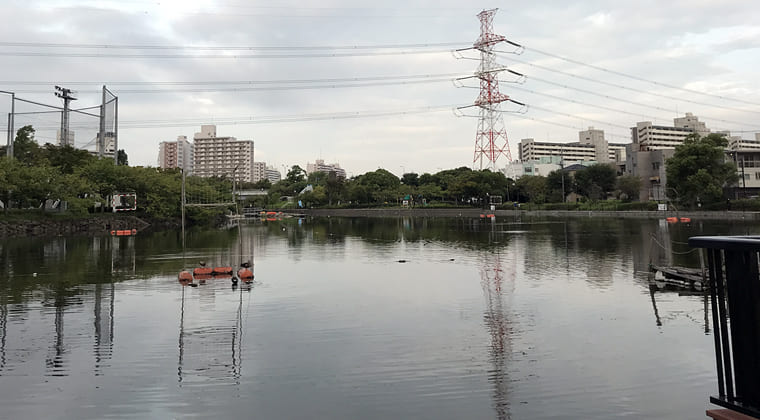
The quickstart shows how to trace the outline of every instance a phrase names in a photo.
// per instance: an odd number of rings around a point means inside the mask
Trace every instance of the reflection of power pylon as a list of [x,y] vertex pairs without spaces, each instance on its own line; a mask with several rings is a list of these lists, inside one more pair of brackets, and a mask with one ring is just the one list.
[[496,410],[498,419],[510,419],[508,397],[508,381],[506,365],[509,343],[510,324],[506,316],[502,292],[504,272],[501,266],[501,260],[499,254],[494,254],[491,261],[485,262],[481,268],[481,284],[484,292],[486,303],[486,310],[484,314],[484,320],[491,338],[489,353],[492,369],[489,373],[488,380],[492,382],[494,391],[494,409]]

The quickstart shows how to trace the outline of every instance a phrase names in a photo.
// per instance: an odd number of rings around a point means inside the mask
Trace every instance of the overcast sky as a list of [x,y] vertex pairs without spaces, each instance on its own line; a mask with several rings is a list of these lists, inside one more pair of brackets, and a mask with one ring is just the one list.
[[[458,57],[450,50],[470,47],[480,34],[478,11],[499,7],[494,20],[494,32],[526,47],[521,56],[507,53],[515,49],[506,43],[498,46],[497,62],[528,77],[521,85],[513,74],[503,73],[500,91],[529,106],[525,114],[503,113],[512,156],[516,159],[520,138],[566,142],[577,141],[579,130],[592,126],[605,130],[609,142],[630,143],[628,128],[640,120],[670,125],[674,117],[691,111],[715,130],[729,130],[748,139],[760,130],[760,81],[760,8],[756,0],[591,1],[465,2],[416,0],[375,2],[338,0],[262,2],[239,0],[82,1],[4,0],[0,3],[0,90],[13,91],[22,98],[60,106],[61,101],[52,94],[54,84],[77,90],[76,108],[99,105],[102,84],[119,96],[119,147],[126,150],[131,165],[157,166],[158,143],[186,134],[190,139],[202,124],[217,124],[217,135],[255,140],[256,159],[278,168],[325,159],[356,175],[382,167],[400,175],[403,171],[423,173],[473,164],[477,107],[454,113],[453,108],[474,103],[478,84],[470,78],[459,88],[451,80],[477,71],[479,55],[470,50]],[[16,126],[35,124],[40,142],[54,142],[58,114],[29,114],[16,117]],[[71,117],[78,147],[92,141],[97,130],[97,119],[78,115]],[[0,112],[7,116],[10,105],[8,95],[0,95]],[[18,112],[38,111],[43,108],[17,103]],[[505,111],[518,111],[517,105],[502,105]]]

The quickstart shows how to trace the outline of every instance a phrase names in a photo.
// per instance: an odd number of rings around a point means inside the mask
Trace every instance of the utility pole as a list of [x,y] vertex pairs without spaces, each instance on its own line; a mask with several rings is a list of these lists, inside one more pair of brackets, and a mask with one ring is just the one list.
[[55,96],[63,99],[64,103],[64,108],[62,114],[60,134],[61,138],[60,143],[61,146],[69,145],[69,107],[70,101],[78,99],[73,96],[73,92],[69,89],[55,85]]
[[8,157],[13,157],[13,152],[14,134],[15,136],[14,129],[15,107],[15,92],[4,91],[0,90],[0,93],[8,94],[11,95],[11,111],[8,115],[8,128],[7,149],[6,149]]

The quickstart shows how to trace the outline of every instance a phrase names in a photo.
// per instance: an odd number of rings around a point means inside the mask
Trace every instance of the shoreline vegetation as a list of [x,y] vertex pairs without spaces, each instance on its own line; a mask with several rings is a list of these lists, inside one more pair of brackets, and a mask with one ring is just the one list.
[[[760,211],[723,210],[719,211],[679,211],[672,209],[666,211],[650,210],[562,210],[532,209],[527,206],[517,208],[498,208],[494,210],[466,207],[452,207],[448,208],[432,207],[405,208],[401,207],[365,208],[344,208],[280,209],[283,213],[291,215],[303,215],[307,217],[336,217],[403,218],[407,217],[422,218],[462,218],[479,219],[492,213],[498,222],[507,222],[530,218],[567,219],[572,218],[613,218],[646,219],[689,218],[691,223],[706,220],[760,221]],[[67,215],[34,213],[24,214],[13,212],[4,216],[0,214],[0,238],[84,235],[91,236],[110,235],[112,230],[137,229],[140,233],[149,230],[180,230],[181,219],[150,219],[143,215],[111,214],[94,214],[83,217]]]
[[[725,138],[713,136],[688,138],[669,161],[668,168],[681,168],[681,172],[669,174],[667,187],[652,185],[636,176],[619,173],[614,165],[599,163],[569,171],[556,170],[546,176],[525,175],[513,180],[500,171],[478,170],[462,167],[421,174],[408,172],[399,177],[382,167],[347,179],[335,172],[307,172],[297,165],[292,166],[283,179],[273,184],[267,179],[254,183],[244,182],[236,172],[212,177],[200,177],[182,173],[181,168],[163,169],[128,165],[126,153],[116,163],[110,158],[99,159],[86,151],[65,146],[37,145],[33,126],[24,126],[17,132],[12,157],[4,156],[5,150],[0,146],[0,201],[4,204],[0,220],[0,236],[87,234],[106,233],[113,229],[133,229],[179,227],[183,212],[186,226],[219,226],[225,223],[229,214],[254,214],[263,209],[331,216],[344,214],[354,216],[381,215],[385,217],[412,216],[476,217],[493,207],[497,216],[580,217],[691,217],[705,219],[756,220],[760,207],[759,198],[737,199],[752,192],[736,186],[735,165],[722,161]],[[645,188],[657,201],[639,201]],[[692,162],[695,156],[705,158],[694,164],[678,166],[678,162]],[[110,213],[113,205],[117,211],[133,206],[137,211]],[[122,202],[127,195],[132,201],[129,207]]]

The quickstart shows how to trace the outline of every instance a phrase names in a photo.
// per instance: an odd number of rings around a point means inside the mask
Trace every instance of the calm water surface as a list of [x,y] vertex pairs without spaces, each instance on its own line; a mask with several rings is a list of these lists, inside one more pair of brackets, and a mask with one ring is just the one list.
[[[176,231],[125,237],[14,239],[0,243],[0,403],[2,418],[269,418],[276,419],[331,418],[606,419],[613,418],[702,419],[709,395],[716,392],[712,335],[703,295],[650,289],[646,271],[649,262],[699,266],[699,256],[682,243],[695,234],[760,234],[759,226],[711,222],[669,225],[657,221],[605,220],[499,220],[495,223],[466,219],[293,219],[224,230],[190,231],[184,252]],[[215,265],[238,265],[242,259],[254,261],[255,284],[234,288],[228,277],[214,279],[195,287],[183,287],[176,280],[178,270],[195,267],[200,259]]]

